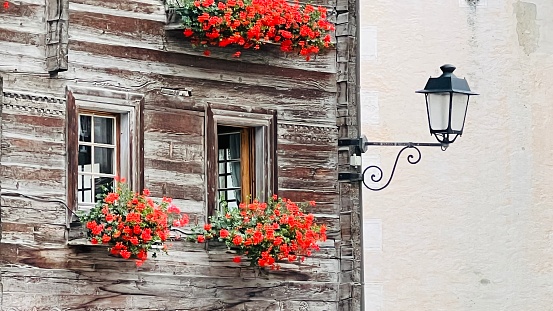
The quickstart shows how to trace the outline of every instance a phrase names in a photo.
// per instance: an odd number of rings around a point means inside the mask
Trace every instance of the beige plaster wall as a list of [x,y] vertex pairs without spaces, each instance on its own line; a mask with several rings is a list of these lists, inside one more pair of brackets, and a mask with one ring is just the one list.
[[[445,153],[436,148],[422,148],[422,162],[412,166],[401,158],[394,180],[388,188],[380,192],[363,192],[365,284],[365,310],[399,311],[404,310],[483,310],[513,310],[548,311],[553,308],[553,0],[481,0],[469,5],[465,0],[411,0],[391,1],[361,0],[361,79],[362,131],[371,141],[435,141],[428,132],[423,96],[413,92],[423,88],[429,76],[439,76],[439,65],[450,63],[457,66],[456,75],[467,79],[472,89],[483,95],[471,99],[464,134]],[[372,147],[363,156],[364,166],[380,162],[388,175],[398,147]]]

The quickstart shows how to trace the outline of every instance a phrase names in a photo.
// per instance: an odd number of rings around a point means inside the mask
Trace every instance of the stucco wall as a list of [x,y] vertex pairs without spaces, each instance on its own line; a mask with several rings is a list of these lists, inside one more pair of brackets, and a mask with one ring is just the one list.
[[[421,163],[413,166],[401,159],[394,180],[388,188],[380,192],[365,191],[363,195],[364,217],[365,310],[553,310],[553,110],[551,70],[553,66],[553,1],[481,0],[469,5],[465,0],[423,1],[419,0],[389,1],[361,0],[361,84],[362,130],[372,141],[435,141],[428,133],[423,96],[413,92],[423,88],[428,77],[440,75],[439,65],[453,63],[458,77],[466,77],[472,89],[483,94],[471,100],[464,134],[445,153],[436,148],[424,148]],[[364,166],[380,162],[388,174],[398,149],[391,147],[372,147],[364,156]]]

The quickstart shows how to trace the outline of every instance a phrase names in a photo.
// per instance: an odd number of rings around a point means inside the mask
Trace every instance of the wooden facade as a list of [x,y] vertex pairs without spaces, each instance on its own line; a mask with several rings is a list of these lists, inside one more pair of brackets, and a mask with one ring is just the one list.
[[[266,46],[260,51],[244,51],[240,59],[231,58],[228,50],[215,49],[208,58],[183,39],[182,30],[167,24],[164,3],[160,0],[134,0],[108,1],[86,0],[24,0],[10,3],[9,9],[0,12],[1,187],[0,240],[0,307],[6,310],[361,310],[360,216],[358,184],[338,183],[338,171],[349,170],[349,149],[338,149],[338,138],[358,136],[356,89],[356,1],[317,0],[331,10],[336,24],[335,47],[308,62],[296,55],[284,55],[276,47]],[[318,254],[301,264],[284,264],[281,271],[261,271],[230,261],[231,255],[219,247],[174,240],[169,256],[149,260],[138,270],[133,262],[107,256],[105,247],[83,244],[83,229],[74,223],[70,211],[75,200],[74,161],[75,111],[81,103],[112,103],[136,108],[139,112],[133,121],[137,128],[132,146],[136,152],[135,165],[131,170],[135,186],[147,187],[155,197],[170,196],[195,223],[204,223],[210,202],[208,148],[212,147],[209,132],[212,112],[245,118],[252,114],[271,115],[274,120],[274,191],[295,201],[314,200],[319,203],[311,211],[319,221],[327,224],[329,239]]]

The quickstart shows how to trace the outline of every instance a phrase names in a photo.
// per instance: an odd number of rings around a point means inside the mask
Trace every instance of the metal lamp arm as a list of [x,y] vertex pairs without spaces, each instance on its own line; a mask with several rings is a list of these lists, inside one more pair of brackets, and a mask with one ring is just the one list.
[[[418,147],[440,147],[444,152],[449,145],[445,143],[425,143],[403,142],[368,142],[365,136],[356,139],[343,139],[339,142],[339,146],[356,146],[357,153],[358,152],[364,153],[367,149],[368,146],[393,146],[404,147],[398,152],[389,178],[383,186],[375,188],[368,185],[365,179],[365,175],[372,169],[374,173],[370,174],[370,181],[373,183],[377,183],[381,181],[383,177],[383,171],[378,165],[371,165],[365,168],[361,175],[349,173],[339,174],[339,180],[349,179],[350,180],[361,180],[363,184],[368,190],[379,191],[387,187],[393,178],[398,162],[403,152],[409,149],[414,149],[415,153],[407,155],[407,161],[411,164],[417,164],[421,159],[421,153]],[[359,176],[355,179],[351,179],[353,175]],[[340,177],[341,174],[344,177]]]
[[403,148],[399,151],[397,155],[389,178],[387,182],[382,186],[377,188],[373,188],[366,183],[365,179],[365,175],[368,171],[372,169],[376,169],[376,172],[372,174],[370,178],[372,182],[376,183],[381,181],[383,177],[383,170],[379,166],[375,165],[371,165],[364,169],[361,175],[361,180],[363,184],[367,189],[375,191],[379,191],[387,187],[390,183],[393,178],[399,159],[401,155],[405,150],[410,149],[414,149],[416,152],[416,154],[409,154],[407,157],[407,161],[411,164],[417,164],[421,159],[421,153],[418,147],[441,147],[441,149],[445,151],[449,144],[435,143],[424,143],[402,142],[364,142],[365,146],[403,146]]

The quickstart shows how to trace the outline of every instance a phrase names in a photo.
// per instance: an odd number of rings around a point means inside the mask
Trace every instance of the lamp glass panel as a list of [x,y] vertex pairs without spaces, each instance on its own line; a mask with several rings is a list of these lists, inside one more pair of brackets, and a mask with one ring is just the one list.
[[431,129],[436,131],[447,130],[448,126],[449,118],[449,113],[450,93],[429,93],[427,99],[428,103],[427,103],[430,125]]
[[463,128],[468,102],[469,95],[463,94],[454,93],[452,97],[451,129],[455,131],[461,131]]

